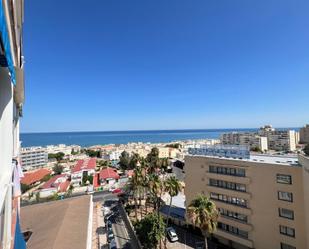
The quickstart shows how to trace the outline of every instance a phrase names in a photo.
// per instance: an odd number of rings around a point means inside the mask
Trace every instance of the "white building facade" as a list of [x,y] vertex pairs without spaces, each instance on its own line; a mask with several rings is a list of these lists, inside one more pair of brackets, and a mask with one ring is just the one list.
[[41,147],[26,147],[21,149],[21,161],[23,169],[28,170],[30,170],[44,167],[47,165],[48,161],[48,154],[45,148]]

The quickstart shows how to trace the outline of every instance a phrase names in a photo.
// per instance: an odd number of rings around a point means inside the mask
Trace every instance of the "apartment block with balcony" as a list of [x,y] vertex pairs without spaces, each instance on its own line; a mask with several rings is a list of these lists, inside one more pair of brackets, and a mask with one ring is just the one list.
[[185,158],[186,171],[185,184],[186,206],[200,193],[207,195],[215,202],[220,213],[218,228],[214,235],[220,242],[237,249],[246,249],[250,248],[261,249],[271,248],[276,249],[309,249],[308,235],[309,229],[309,215],[307,211],[309,206],[308,187],[309,177],[309,159],[303,156],[291,157],[260,155],[251,156],[242,160],[234,156],[229,158],[203,155],[190,155]]
[[25,147],[21,149],[21,160],[23,169],[28,170],[30,170],[44,167],[47,165],[48,161],[48,154],[45,148],[41,147]]

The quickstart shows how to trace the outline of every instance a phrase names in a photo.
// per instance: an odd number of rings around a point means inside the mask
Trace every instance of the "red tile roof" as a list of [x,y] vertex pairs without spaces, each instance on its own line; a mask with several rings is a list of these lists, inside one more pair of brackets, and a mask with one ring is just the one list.
[[59,182],[60,183],[55,183],[56,180],[61,177],[65,177],[66,175],[64,174],[60,174],[62,175],[56,175],[54,176],[42,185],[40,188],[41,189],[56,188],[56,190],[61,183]]
[[43,168],[35,171],[29,172],[24,173],[24,177],[22,178],[21,179],[21,183],[25,184],[30,185],[41,180],[42,180],[43,177],[50,174],[51,172],[50,170],[46,169]]
[[80,172],[81,171],[85,171],[93,169],[95,169],[96,165],[96,158],[92,158],[90,159],[82,160],[78,160],[75,166],[72,170],[72,173]]
[[70,185],[70,181],[69,180],[65,180],[67,181],[60,183],[60,187],[59,192],[66,192],[68,189]]
[[99,173],[95,173],[93,177],[93,185],[95,189],[96,187],[100,186],[98,179],[99,179]]
[[109,178],[118,179],[120,178],[118,174],[113,168],[108,167],[106,168],[101,170],[99,174],[100,179],[105,179]]

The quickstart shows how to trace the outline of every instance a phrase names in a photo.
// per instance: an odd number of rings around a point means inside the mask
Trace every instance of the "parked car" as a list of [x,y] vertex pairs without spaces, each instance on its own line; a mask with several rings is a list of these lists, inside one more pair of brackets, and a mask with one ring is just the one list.
[[111,186],[109,189],[109,192],[113,192],[116,188],[115,186]]
[[115,189],[111,192],[114,194],[121,194],[122,192],[123,191],[119,188]]
[[178,241],[178,237],[174,228],[173,227],[169,227],[166,229],[167,235],[168,237],[171,242],[175,242]]
[[113,215],[113,213],[111,212],[109,213],[106,215],[105,214],[104,221],[106,224],[107,222]]
[[195,249],[204,249],[205,247],[204,242],[196,242],[195,245]]

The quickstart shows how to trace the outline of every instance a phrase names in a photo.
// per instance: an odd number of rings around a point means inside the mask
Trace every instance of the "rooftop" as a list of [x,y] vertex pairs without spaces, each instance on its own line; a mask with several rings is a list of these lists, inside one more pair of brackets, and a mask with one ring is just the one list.
[[93,169],[94,170],[96,166],[96,159],[94,158],[90,158],[92,159],[78,160],[75,166],[72,170],[72,173],[80,172],[81,171],[85,171]]
[[107,178],[119,179],[119,174],[112,168],[108,167],[106,168],[101,170],[99,174],[100,179],[109,179]]
[[27,249],[68,249],[66,248],[82,249],[86,249],[87,237],[88,221],[90,208],[91,196],[82,196],[59,201],[56,201],[32,205],[21,208],[21,227],[23,232],[29,230],[33,232],[27,243]]
[[190,155],[188,156],[197,157],[203,157],[214,158],[230,160],[242,161],[253,162],[262,163],[275,164],[284,165],[295,166],[299,166],[298,159],[297,155],[293,156],[292,155],[286,156],[275,155],[265,154],[255,154],[249,156],[251,157],[247,158],[242,158],[222,157],[217,156],[199,155]]
[[42,168],[34,171],[24,173],[24,177],[21,179],[21,183],[25,184],[30,185],[41,180],[42,180],[43,177],[50,174],[51,172],[50,170]]

